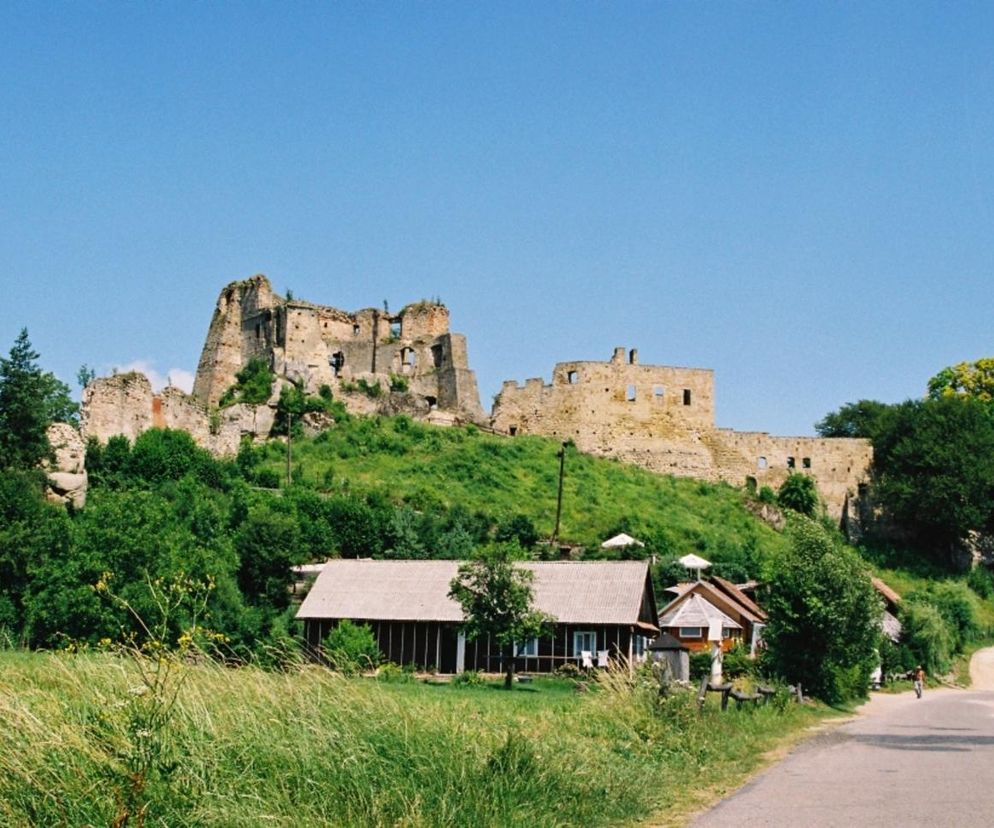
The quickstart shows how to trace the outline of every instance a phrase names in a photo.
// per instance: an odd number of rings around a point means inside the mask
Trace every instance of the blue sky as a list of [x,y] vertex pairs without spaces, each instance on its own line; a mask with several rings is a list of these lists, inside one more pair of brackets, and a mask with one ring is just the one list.
[[26,325],[45,366],[70,383],[84,361],[103,371],[140,362],[161,374],[194,370],[218,292],[224,284],[261,271],[297,297],[350,309],[439,297],[449,305],[454,329],[466,334],[485,409],[504,379],[549,378],[555,361],[608,358],[615,345],[639,348],[641,362],[714,368],[719,426],[809,435],[817,418],[862,396],[893,402],[923,393],[927,379],[946,364],[990,355],[994,237],[994,3],[317,3],[85,3],[0,5],[0,350]]

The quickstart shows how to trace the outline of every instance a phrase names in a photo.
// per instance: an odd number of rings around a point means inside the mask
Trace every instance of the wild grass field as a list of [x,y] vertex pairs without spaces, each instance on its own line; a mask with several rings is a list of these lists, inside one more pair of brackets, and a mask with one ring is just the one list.
[[702,791],[721,792],[756,767],[765,751],[825,714],[824,708],[790,706],[720,713],[710,705],[699,715],[691,692],[660,700],[654,681],[631,680],[626,672],[608,674],[579,692],[571,681],[542,681],[507,692],[490,685],[466,687],[343,677],[313,665],[272,673],[253,667],[230,669],[208,662],[176,665],[160,688],[152,689],[138,670],[154,670],[154,663],[108,654],[54,654],[0,652],[0,824],[11,826],[155,825],[160,826],[597,826],[642,824],[647,819],[677,818],[702,802]]

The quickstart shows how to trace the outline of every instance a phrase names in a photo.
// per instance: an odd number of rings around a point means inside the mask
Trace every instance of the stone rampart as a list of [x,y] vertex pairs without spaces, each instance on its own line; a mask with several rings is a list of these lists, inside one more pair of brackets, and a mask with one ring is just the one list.
[[711,370],[639,365],[637,352],[617,348],[609,362],[566,362],[555,365],[550,385],[533,378],[523,385],[506,381],[493,406],[492,428],[509,435],[535,433],[573,441],[580,450],[597,455],[615,457],[659,473],[733,483],[779,486],[792,470],[812,476],[832,516],[840,518],[847,498],[855,497],[872,461],[872,449],[866,440],[771,436],[714,427],[714,382]]

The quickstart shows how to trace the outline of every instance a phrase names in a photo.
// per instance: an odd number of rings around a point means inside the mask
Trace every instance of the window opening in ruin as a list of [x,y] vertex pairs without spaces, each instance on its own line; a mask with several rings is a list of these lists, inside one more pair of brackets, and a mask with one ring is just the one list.
[[792,469],[796,467],[795,457],[791,456],[787,456],[787,468]]
[[443,349],[441,345],[433,345],[431,349],[434,368],[441,368],[443,364]]
[[803,457],[802,460],[802,467],[806,469],[811,469],[811,457]]
[[345,363],[345,359],[344,354],[340,351],[333,353],[329,361],[334,372],[334,375],[337,379],[340,375],[340,372]]
[[691,406],[691,389],[683,389],[683,406]]
[[569,384],[576,384],[578,376],[576,370],[572,370],[567,372],[567,379]]
[[757,479],[753,476],[746,476],[745,481],[746,490],[750,495],[755,495],[757,490]]
[[633,365],[637,363],[637,349],[631,349],[629,352],[629,364],[633,364]]
[[255,326],[255,335],[257,340],[261,338],[261,324],[257,323]]
[[509,433],[512,437],[517,435],[518,427],[516,426],[510,426],[509,429]]
[[433,396],[426,396],[425,399],[428,404],[429,411],[437,410],[437,398]]
[[757,463],[757,469],[764,470],[768,468],[768,462],[766,456],[759,456]]
[[660,400],[664,398],[665,391],[664,386],[656,385],[653,389],[653,393],[656,398]]
[[636,386],[633,384],[628,384],[626,391],[626,400],[633,403],[636,399]]
[[357,337],[360,333],[360,325],[358,324],[353,324],[353,335]]
[[398,339],[401,335],[401,320],[391,320],[390,325],[390,336]]
[[417,360],[417,356],[415,350],[412,348],[406,347],[401,350],[401,361],[403,366],[407,369],[412,369],[416,366]]

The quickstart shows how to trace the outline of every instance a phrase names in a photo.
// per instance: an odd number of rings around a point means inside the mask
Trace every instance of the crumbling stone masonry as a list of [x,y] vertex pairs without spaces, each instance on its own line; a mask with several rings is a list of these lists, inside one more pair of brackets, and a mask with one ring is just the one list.
[[[242,438],[265,439],[270,434],[281,387],[290,382],[302,383],[310,394],[327,384],[351,412],[359,414],[404,414],[438,423],[487,422],[479,402],[475,373],[469,369],[465,337],[449,332],[448,308],[433,301],[409,305],[395,315],[369,308],[353,313],[276,296],[266,276],[259,275],[228,285],[221,291],[199,362],[192,395],[171,387],[155,394],[147,377],[135,372],[97,379],[83,389],[81,433],[105,442],[119,433],[132,440],[151,427],[183,429],[200,445],[218,455],[236,454]],[[263,405],[238,404],[218,409],[219,398],[236,380],[236,374],[253,358],[262,358],[277,376],[271,399]],[[379,396],[370,396],[357,387],[361,381],[382,388]]]
[[531,378],[522,386],[514,381],[505,382],[494,403],[491,421],[494,430],[508,434],[538,434],[573,440],[581,451],[634,463],[656,472],[741,485],[747,484],[779,486],[793,470],[812,476],[831,515],[839,519],[867,476],[873,453],[869,442],[863,439],[779,437],[759,432],[739,432],[714,426],[714,379],[712,370],[638,364],[638,352],[617,347],[610,362],[566,362],[555,365],[551,384]]
[[316,393],[322,384],[338,390],[362,378],[387,390],[393,377],[405,381],[415,414],[425,415],[437,410],[467,421],[484,422],[474,372],[469,369],[465,336],[449,332],[449,311],[437,302],[421,302],[409,305],[396,314],[370,308],[352,313],[275,295],[267,278],[259,274],[247,280],[230,284],[221,291],[200,360],[192,395],[207,407],[215,407],[224,391],[235,382],[235,375],[253,356],[265,360],[276,374],[303,384],[309,392]]

